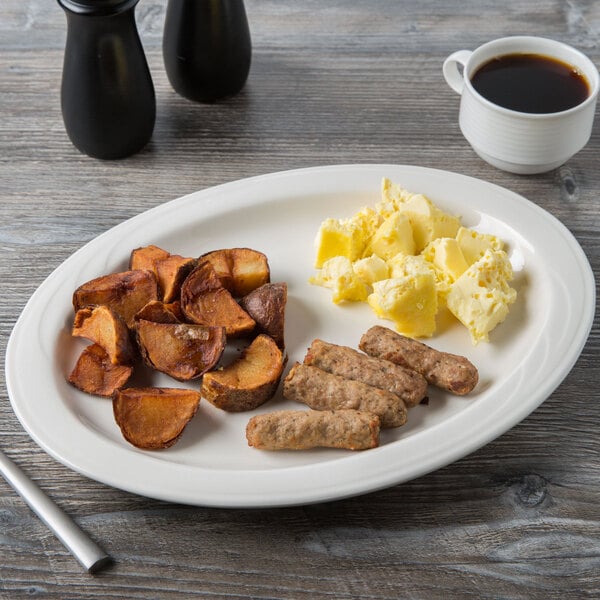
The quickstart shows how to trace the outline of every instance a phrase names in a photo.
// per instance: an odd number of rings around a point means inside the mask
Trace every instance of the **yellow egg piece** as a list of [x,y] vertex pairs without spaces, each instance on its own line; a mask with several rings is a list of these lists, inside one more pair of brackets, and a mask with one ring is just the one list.
[[399,253],[408,254],[414,254],[415,250],[415,246],[411,224],[409,218],[404,214],[396,212],[382,222],[367,245],[366,254],[375,254],[384,260],[388,260]]
[[328,218],[321,224],[315,240],[315,247],[316,251],[315,268],[321,268],[326,261],[337,256],[343,256],[352,261],[362,257],[367,240],[364,233],[361,228],[354,223],[347,219],[343,220]]
[[434,278],[431,274],[420,274],[415,276],[409,276],[384,280],[373,283],[373,292],[368,297],[367,301],[378,317],[393,321],[396,329],[404,335],[412,337],[431,337],[436,330],[436,316],[438,308],[437,295]]
[[407,215],[411,224],[416,248],[415,252],[420,253],[431,241],[440,237],[455,237],[460,226],[460,222],[459,218],[448,214],[437,207],[427,198],[421,194],[415,194],[404,204],[398,209],[403,213]]
[[505,252],[487,250],[482,257],[464,272],[451,287],[446,299],[447,307],[469,330],[473,344],[477,344],[482,341],[489,341],[489,333],[500,323],[505,320],[508,314],[510,305],[516,301],[517,292],[508,285],[513,276],[511,265]]
[[436,270],[440,271],[442,277],[452,283],[462,275],[466,271],[469,266],[463,255],[461,248],[456,238],[442,237],[444,238],[438,238],[429,243],[422,253],[423,257],[434,266]]
[[337,304],[343,301],[366,301],[368,294],[368,288],[358,275],[353,270],[352,262],[347,257],[339,256],[330,259],[325,262],[321,270],[314,276],[309,279],[310,283],[331,289],[332,291],[332,301]]
[[383,259],[376,255],[372,255],[354,262],[352,266],[355,273],[365,284],[372,285],[374,282],[389,278],[389,269],[387,264]]
[[494,235],[481,233],[469,228],[460,227],[456,235],[457,242],[466,261],[469,266],[476,262],[485,254],[486,250],[500,251],[504,249],[504,242]]

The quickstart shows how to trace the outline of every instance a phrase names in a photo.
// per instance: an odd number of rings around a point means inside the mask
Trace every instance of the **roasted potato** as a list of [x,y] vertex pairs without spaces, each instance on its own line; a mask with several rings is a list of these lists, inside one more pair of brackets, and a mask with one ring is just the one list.
[[185,381],[199,377],[217,364],[224,350],[226,341],[225,331],[223,327],[209,327],[201,325],[178,323],[158,323],[141,319],[136,324],[136,336],[142,357],[149,366],[178,380]]
[[144,449],[163,449],[171,446],[178,440],[186,426],[196,413],[200,402],[200,394],[196,391],[177,388],[129,388],[115,392],[113,396],[113,411],[115,419],[125,439],[136,447]]
[[166,304],[161,301],[152,301],[147,304],[139,311],[134,316],[134,321],[145,320],[160,323],[178,323],[182,321],[181,317],[182,317],[178,303]]
[[169,252],[155,245],[147,245],[149,246],[140,247],[133,250],[130,255],[129,266],[129,270],[149,270],[154,272],[155,270],[154,266],[157,260],[168,258],[171,254]]
[[178,255],[170,255],[169,257],[159,260],[155,263],[155,268],[159,286],[163,301],[167,303],[172,302],[179,299],[181,286],[184,280],[195,267],[197,263],[196,259],[183,257]]
[[272,338],[264,334],[259,334],[245,350],[240,358],[224,368],[208,372],[204,375],[201,390],[203,396],[215,406],[228,412],[240,412],[256,408],[271,398],[275,393],[281,377],[286,360],[281,350]]
[[152,271],[144,270],[131,270],[98,277],[83,284],[76,289],[73,295],[73,304],[75,311],[88,306],[99,305],[107,305],[124,320],[128,327],[132,327],[134,315],[151,300],[158,300],[158,286],[156,277]]
[[103,305],[81,308],[75,315],[72,331],[72,336],[85,338],[101,346],[108,355],[112,364],[119,365],[131,364],[135,358],[135,351],[131,339],[130,332],[123,320],[108,306]]
[[186,279],[181,288],[181,305],[182,311],[188,320],[194,323],[207,326],[224,326],[227,336],[234,337],[244,335],[252,331],[255,326],[255,322],[239,305],[228,290],[223,286],[212,265],[208,260],[202,260]]
[[154,272],[158,282],[160,298],[167,303],[178,299],[182,282],[196,265],[197,260],[170,253],[163,249],[154,245],[150,245],[133,250],[130,256],[130,269],[145,269]]
[[230,248],[212,251],[201,256],[201,260],[208,260],[213,266],[223,286],[235,297],[242,297],[264,284],[270,282],[270,270],[267,257],[259,251],[247,248]]
[[267,334],[272,337],[281,349],[285,348],[284,335],[285,311],[287,299],[287,285],[284,281],[277,283],[267,283],[254,290],[245,296],[240,300],[240,305],[256,322],[258,331]]
[[124,386],[132,374],[133,368],[128,365],[119,365],[113,364],[107,352],[99,344],[92,344],[84,349],[68,379],[69,383],[86,393],[99,396],[110,397],[117,390]]

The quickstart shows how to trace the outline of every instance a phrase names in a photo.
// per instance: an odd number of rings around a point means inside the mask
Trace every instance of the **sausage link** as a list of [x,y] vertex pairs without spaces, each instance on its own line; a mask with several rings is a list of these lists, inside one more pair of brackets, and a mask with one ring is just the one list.
[[373,413],[379,416],[381,423],[381,427],[395,427],[403,425],[408,417],[405,404],[396,394],[370,386],[362,382],[348,379],[324,371],[313,366],[295,363],[283,383],[283,396],[288,399],[303,403],[313,409],[320,410],[354,409]]
[[380,389],[386,390],[399,396],[408,408],[418,405],[427,394],[427,381],[423,376],[415,371],[396,364],[381,358],[369,356],[352,348],[329,343],[316,338],[312,343],[304,359],[304,364],[315,366],[327,372],[350,379],[359,381]]
[[359,344],[359,348],[369,355],[385,359],[421,373],[429,383],[459,395],[465,395],[473,390],[479,379],[478,372],[472,363],[465,357],[436,350],[416,340],[401,335],[388,328],[380,326],[373,326],[362,337]]
[[379,443],[380,420],[376,415],[362,411],[350,410],[323,411],[311,410],[283,410],[254,416],[250,419],[246,428],[246,437],[249,445],[263,450],[301,450],[322,447],[361,450],[377,447]]

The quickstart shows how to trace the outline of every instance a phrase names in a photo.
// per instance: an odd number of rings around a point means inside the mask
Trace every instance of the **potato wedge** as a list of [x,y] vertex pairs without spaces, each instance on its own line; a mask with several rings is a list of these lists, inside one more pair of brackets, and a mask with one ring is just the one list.
[[152,271],[157,278],[160,298],[167,303],[178,299],[182,282],[197,264],[197,259],[185,257],[171,253],[155,245],[150,245],[133,250],[130,256],[130,269],[143,269]]
[[207,326],[225,326],[226,335],[233,337],[244,335],[252,331],[255,326],[255,322],[239,305],[228,290],[224,288],[212,265],[209,261],[202,260],[186,279],[181,287],[181,309],[188,320],[194,323]]
[[254,290],[245,296],[240,300],[240,305],[256,322],[258,331],[270,335],[281,349],[285,348],[284,336],[285,314],[285,309],[287,301],[287,284],[284,282],[267,283]]
[[136,336],[142,357],[149,366],[174,378],[181,381],[187,381],[201,376],[207,371],[215,366],[224,351],[226,340],[224,327],[209,327],[201,325],[179,323],[175,324],[165,323],[158,323],[140,319],[136,326]]
[[133,372],[133,368],[128,365],[117,365],[112,363],[107,352],[99,344],[92,344],[84,349],[68,379],[69,383],[80,390],[89,394],[106,397],[110,397],[117,390],[124,386]]
[[169,257],[156,261],[155,266],[155,270],[159,286],[163,301],[167,303],[172,302],[179,299],[181,286],[183,282],[197,264],[197,260],[193,258],[188,258],[178,255],[170,255]]
[[130,255],[129,266],[129,270],[149,270],[154,272],[154,266],[157,260],[168,258],[171,254],[169,252],[155,245],[147,245],[149,246],[140,247],[133,250]]
[[159,323],[178,323],[182,321],[178,303],[176,305],[172,304],[165,304],[164,302],[155,300],[150,302],[134,315],[134,320],[136,323],[140,320],[146,320]]
[[275,393],[281,377],[286,360],[281,350],[270,336],[260,333],[245,350],[240,358],[222,369],[208,372],[204,375],[201,390],[203,396],[215,406],[229,412],[238,412],[251,410],[261,405],[271,398]]
[[132,327],[134,315],[151,300],[158,300],[158,287],[156,277],[152,271],[144,270],[131,270],[98,277],[83,284],[76,289],[73,295],[73,304],[75,311],[90,305],[107,305],[124,320],[128,327]]
[[102,347],[108,355],[112,364],[119,365],[131,364],[135,358],[135,352],[129,330],[124,322],[108,305],[81,308],[75,315],[72,331],[72,336],[85,338]]
[[264,284],[270,282],[270,269],[266,255],[256,250],[248,248],[227,248],[213,251],[201,256],[201,260],[208,260],[213,266],[217,275],[226,289],[235,297],[242,297]]
[[163,449],[172,446],[180,437],[188,423],[196,413],[200,402],[200,394],[196,391],[177,388],[128,388],[116,392],[113,396],[113,413],[117,424],[121,430],[123,437],[134,446],[144,449]]

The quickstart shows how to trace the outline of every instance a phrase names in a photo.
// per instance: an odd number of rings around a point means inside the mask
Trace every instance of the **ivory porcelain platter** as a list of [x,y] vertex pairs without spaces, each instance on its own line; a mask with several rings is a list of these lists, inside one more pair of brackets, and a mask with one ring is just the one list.
[[[29,435],[55,459],[90,478],[140,495],[195,505],[227,507],[269,507],[319,502],[365,493],[407,481],[459,459],[507,431],[538,407],[559,385],[575,364],[590,331],[595,307],[595,286],[591,268],[577,241],[560,222],[532,202],[503,188],[455,173],[402,165],[345,165],[281,172],[227,183],[168,202],[120,224],[85,245],[55,270],[33,294],[14,328],[7,348],[6,380],[13,409]],[[83,394],[64,381],[85,343],[70,336],[73,291],[82,283],[97,276],[126,269],[131,249],[153,243],[177,254],[196,256],[217,248],[247,246],[267,253],[273,281],[287,281],[286,343],[289,356],[288,366],[302,359],[313,338],[356,347],[363,332],[375,324],[383,324],[365,304],[333,305],[328,290],[307,283],[313,272],[313,242],[320,223],[325,217],[344,217],[379,200],[381,180],[384,176],[412,191],[425,194],[445,211],[461,216],[464,225],[499,236],[507,242],[519,296],[506,321],[491,333],[490,343],[472,346],[467,330],[456,321],[445,320],[434,337],[425,341],[434,347],[467,356],[479,369],[480,382],[471,396],[455,397],[432,388],[429,404],[410,409],[407,426],[382,432],[380,448],[359,452],[332,450],[266,452],[247,447],[245,426],[251,415],[283,408],[303,408],[277,397],[251,413],[226,414],[204,401],[177,444],[164,451],[141,451],[125,442],[113,418],[111,401]],[[198,386],[198,382],[184,385],[158,373],[152,384],[175,387]]]

